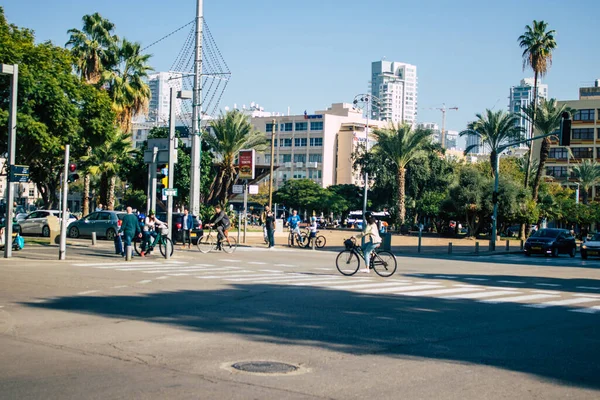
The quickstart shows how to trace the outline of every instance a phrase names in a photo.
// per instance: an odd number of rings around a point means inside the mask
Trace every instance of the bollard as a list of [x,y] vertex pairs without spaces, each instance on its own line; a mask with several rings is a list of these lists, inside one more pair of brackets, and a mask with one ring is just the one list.
[[509,251],[510,249],[510,242],[507,238],[506,243],[506,251]]
[[418,253],[421,253],[422,238],[421,233],[422,232],[419,232],[418,243]]
[[452,254],[453,249],[453,245],[452,242],[449,242],[448,245],[448,254]]
[[126,246],[126,261],[131,261],[132,257],[132,246],[130,245],[128,246]]
[[90,245],[95,246],[96,246],[96,241],[97,237],[96,236],[96,232],[92,232],[91,241],[92,239],[92,244]]
[[479,253],[479,242],[476,242],[475,245],[475,253]]
[[520,240],[520,250],[524,250],[524,240]]
[[173,244],[171,243],[173,242],[168,242],[168,241],[164,243],[165,247],[165,254],[164,258],[167,260],[171,259],[170,258],[170,250],[171,250],[168,246],[169,243]]

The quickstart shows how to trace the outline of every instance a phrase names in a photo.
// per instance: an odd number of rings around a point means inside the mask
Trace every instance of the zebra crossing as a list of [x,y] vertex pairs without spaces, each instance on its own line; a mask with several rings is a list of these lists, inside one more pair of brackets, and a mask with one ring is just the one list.
[[[514,303],[530,309],[547,309],[553,307],[564,307],[566,311],[584,314],[600,314],[600,288],[591,293],[561,291],[553,285],[552,289],[540,290],[532,287],[496,286],[484,279],[464,279],[474,283],[457,283],[449,279],[454,277],[447,275],[438,275],[439,279],[424,280],[416,274],[406,276],[383,279],[373,274],[356,275],[352,277],[346,277],[339,274],[334,266],[330,268],[316,267],[309,269],[291,264],[272,264],[262,262],[227,259],[218,259],[213,263],[193,263],[182,261],[147,261],[100,263],[76,263],[72,266],[117,271],[125,273],[132,272],[143,274],[145,279],[136,283],[148,285],[153,282],[182,277],[193,278],[201,282],[216,282],[235,285],[270,284],[277,285],[314,287],[326,290],[347,291],[365,295],[424,297],[436,298],[446,300],[470,300],[488,305]],[[510,281],[516,283],[525,283],[521,281]],[[504,284],[509,281],[497,281]]]

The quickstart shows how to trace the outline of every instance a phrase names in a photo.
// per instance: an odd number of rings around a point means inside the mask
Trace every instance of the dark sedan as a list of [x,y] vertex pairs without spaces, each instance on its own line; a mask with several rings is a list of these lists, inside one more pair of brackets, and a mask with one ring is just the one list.
[[[183,242],[183,233],[182,229],[183,221],[183,213],[173,213],[172,216],[171,237],[174,244]],[[194,227],[191,231],[191,240],[194,245],[199,238],[203,236],[202,224],[198,217],[194,215]],[[167,218],[166,213],[157,213],[157,218],[161,221],[166,222]]]
[[524,248],[525,255],[528,256],[535,253],[539,254],[550,255],[556,257],[560,254],[568,254],[572,257],[574,257],[576,253],[576,244],[575,239],[567,229],[560,229],[546,228],[539,230],[529,237],[525,243]]

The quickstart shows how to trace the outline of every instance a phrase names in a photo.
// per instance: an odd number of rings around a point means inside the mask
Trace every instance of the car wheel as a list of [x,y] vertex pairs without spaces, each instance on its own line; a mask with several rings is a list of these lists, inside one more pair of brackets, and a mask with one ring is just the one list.
[[79,229],[76,227],[71,227],[69,230],[69,237],[74,238],[79,238],[80,234]]
[[569,255],[571,258],[575,257],[576,253],[576,247],[572,247],[569,253]]
[[558,257],[559,253],[558,249],[557,247],[553,247],[551,251],[552,258],[553,257]]
[[585,260],[586,259],[588,258],[587,252],[585,251],[581,251],[581,258]]
[[48,226],[44,226],[42,230],[42,236],[45,237],[50,237],[50,228]]
[[106,236],[107,240],[114,240],[116,233],[114,229],[113,228],[109,228],[106,233]]

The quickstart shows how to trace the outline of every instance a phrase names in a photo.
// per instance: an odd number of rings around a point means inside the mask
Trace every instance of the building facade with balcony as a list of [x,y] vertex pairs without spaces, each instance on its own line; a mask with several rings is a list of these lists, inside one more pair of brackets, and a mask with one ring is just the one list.
[[381,60],[372,63],[371,90],[371,94],[380,99],[381,103],[378,105],[373,102],[373,111],[376,119],[397,123],[402,122],[411,124],[414,128],[417,122],[418,98],[418,90],[417,67],[406,63]]

